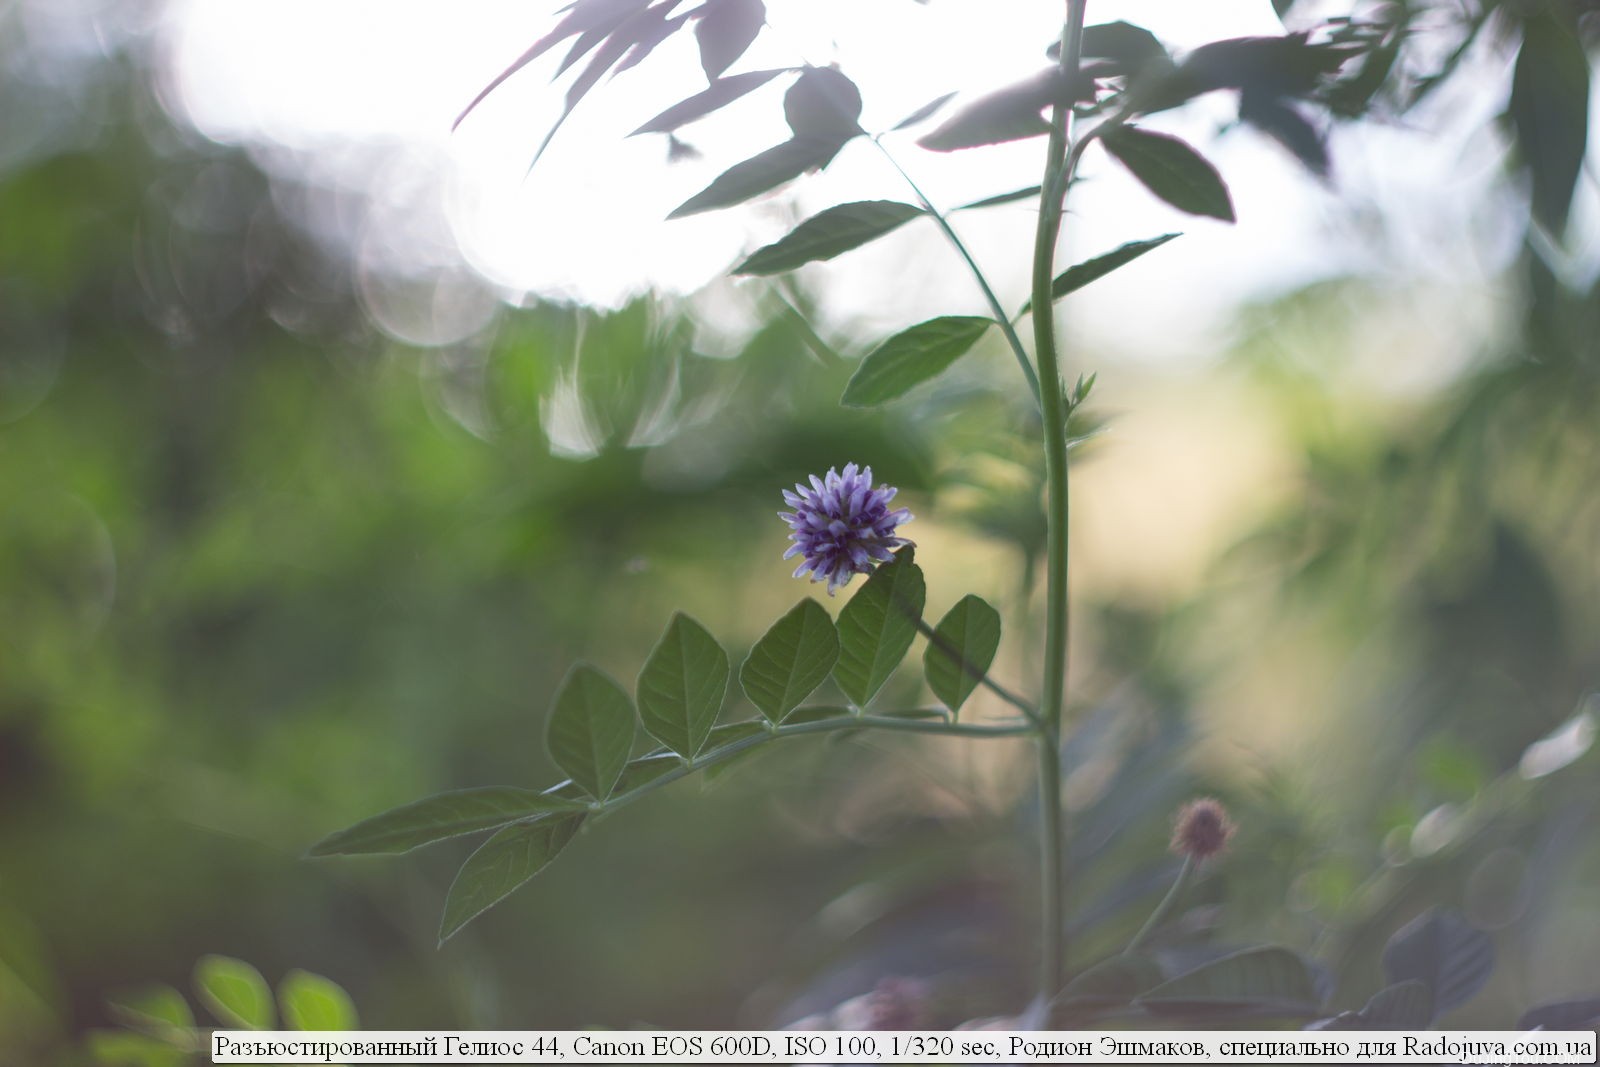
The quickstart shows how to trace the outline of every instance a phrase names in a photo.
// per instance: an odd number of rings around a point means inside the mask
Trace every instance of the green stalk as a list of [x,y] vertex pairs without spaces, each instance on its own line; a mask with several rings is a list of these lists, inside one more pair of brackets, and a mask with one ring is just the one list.
[[1000,303],[982,270],[943,213],[939,212],[917,184],[877,137],[872,137],[873,143],[905,181],[926,213],[934,219],[948,241],[968,266],[990,309],[992,317],[1000,328],[1038,405],[1043,403],[1039,380],[1013,323]]
[[1123,951],[1122,955],[1129,955],[1137,951],[1151,932],[1157,928],[1166,917],[1181,896],[1193,871],[1195,865],[1193,857],[1186,856],[1174,883],[1153,912]]
[[[1038,737],[1041,853],[1041,928],[1040,997],[1048,1002],[1061,986],[1065,950],[1064,872],[1060,787],[1060,727],[1064,703],[1069,633],[1068,582],[1068,485],[1066,416],[1056,339],[1052,286],[1055,256],[1070,176],[1068,158],[1072,105],[1070,101],[1052,107],[1032,270],[1032,293],[1035,352],[1040,380],[1047,483],[1047,583],[1045,663],[1040,714],[1042,722]],[[1060,67],[1065,85],[1075,85],[1080,64],[1083,27],[1087,0],[1066,0],[1066,16],[1061,39]]]

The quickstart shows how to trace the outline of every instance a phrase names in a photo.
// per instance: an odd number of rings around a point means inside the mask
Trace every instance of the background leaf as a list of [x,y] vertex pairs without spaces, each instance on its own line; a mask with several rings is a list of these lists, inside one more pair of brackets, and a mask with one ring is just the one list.
[[1573,20],[1541,6],[1523,22],[1523,40],[1513,72],[1508,112],[1523,162],[1531,178],[1534,218],[1558,237],[1564,232],[1576,183],[1587,151],[1590,68]]
[[715,79],[708,88],[667,108],[632,132],[631,136],[649,133],[669,133],[710,114],[739,99],[793,68],[776,68],[743,73]]
[[992,663],[1001,635],[1001,620],[997,611],[980,597],[969,594],[961,599],[940,621],[923,654],[927,682],[937,698],[954,712],[959,711]]
[[631,753],[636,730],[636,715],[626,692],[614,681],[593,667],[580,665],[572,669],[560,688],[547,723],[547,744],[553,760],[572,781],[597,800],[608,798]]
[[1216,168],[1190,146],[1176,137],[1123,126],[1107,132],[1099,139],[1107,151],[1155,195],[1172,206],[1188,213],[1234,222],[1235,217],[1230,195]]
[[809,262],[827,260],[865,244],[926,213],[921,207],[894,201],[863,201],[839,205],[825,210],[806,220],[778,241],[755,252],[734,269],[735,274],[768,275],[790,270]]
[[467,859],[451,885],[446,901],[439,939],[441,944],[468,923],[532,878],[559,854],[570,841],[587,816],[580,812],[530,823],[518,823],[504,828],[492,836]]
[[283,1019],[290,1028],[301,1031],[335,1031],[359,1029],[359,1020],[353,1001],[343,988],[328,978],[296,968],[285,975],[278,988],[278,1001]]
[[925,584],[920,568],[916,567],[912,548],[901,548],[893,562],[879,566],[840,612],[837,625],[841,652],[833,674],[841,689],[857,707],[865,707],[903,658],[916,633],[916,621],[920,619],[925,599]]
[[1469,1001],[1487,981],[1495,966],[1494,945],[1489,935],[1471,926],[1459,913],[1431,909],[1395,933],[1385,947],[1382,956],[1384,970],[1391,984],[1413,979],[1425,982],[1433,990],[1435,1018]]
[[695,32],[703,69],[708,79],[714,81],[747,50],[759,33],[765,21],[765,6],[762,0],[708,0],[705,14],[696,22]]
[[751,650],[740,670],[740,681],[746,694],[768,720],[779,723],[828,677],[839,657],[839,639],[832,620],[820,604],[808,598],[800,602],[767,631]]
[[194,1040],[193,1032],[196,1022],[188,1002],[178,990],[163,984],[131,990],[110,998],[109,1005],[113,1014],[122,1024],[167,1043],[183,1047],[193,1046]]
[[897,334],[864,357],[846,387],[840,402],[849,406],[873,406],[897,398],[918,384],[938,375],[972,347],[994,322],[990,318],[978,316],[945,316],[926,321]]
[[442,793],[387,811],[326,837],[308,851],[313,856],[402,853],[428,843],[499,826],[539,814],[575,809],[572,801],[531,790],[509,787],[479,787]]
[[271,990],[262,976],[253,966],[240,960],[220,955],[206,955],[198,961],[193,976],[197,997],[218,1021],[231,1028],[246,1029],[272,1029],[276,1018]]
[[1250,1012],[1256,1014],[1292,1014],[1313,1010],[1318,1000],[1314,977],[1302,957],[1287,949],[1272,946],[1241,950],[1167,981],[1137,999],[1138,1004],[1158,1014],[1204,1013],[1210,1011]]
[[721,708],[730,673],[727,655],[712,635],[692,619],[682,613],[676,614],[642,670],[637,685],[640,717],[647,733],[685,759],[692,759],[705,744]]

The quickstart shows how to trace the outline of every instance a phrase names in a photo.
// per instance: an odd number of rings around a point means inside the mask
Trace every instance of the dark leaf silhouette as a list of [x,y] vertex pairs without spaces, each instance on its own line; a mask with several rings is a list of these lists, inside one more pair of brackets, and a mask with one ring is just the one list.
[[1309,170],[1320,177],[1327,177],[1331,163],[1321,134],[1300,112],[1280,99],[1249,91],[1241,93],[1239,116],[1242,121],[1258,129],[1283,145]]
[[696,23],[695,34],[699,47],[702,67],[708,79],[714,82],[730,65],[738,60],[754,41],[764,24],[766,11],[763,0],[708,0],[703,14]]
[[671,132],[708,115],[739,99],[792,68],[779,68],[744,73],[716,79],[708,88],[669,107],[633,131],[631,135]]
[[929,118],[951,100],[957,93],[952,92],[940,96],[920,107],[894,125],[891,129],[897,131],[917,124]]
[[1586,153],[1590,75],[1586,55],[1572,21],[1542,10],[1524,21],[1524,36],[1515,66],[1508,112],[1523,162],[1531,178],[1533,218],[1558,237],[1565,229],[1574,189]]
[[843,141],[796,137],[731,167],[720,175],[708,186],[670,213],[668,218],[678,218],[740,203],[773,189],[808,171],[826,166],[843,146]]
[[785,95],[784,108],[786,120],[797,138],[837,139],[840,143],[862,132],[858,122],[862,106],[859,90],[849,78],[834,68],[807,67]]
[[1051,67],[1039,72],[1029,78],[976,99],[962,108],[918,142],[923,147],[938,151],[949,151],[1028,138],[1048,132],[1048,126],[1041,114],[1044,109],[1058,103],[1093,100],[1096,82],[1091,74],[1082,72],[1072,84],[1076,91],[1067,92],[1067,79],[1058,68]]
[[1235,218],[1230,195],[1215,167],[1184,141],[1167,135],[1125,126],[1110,131],[1101,138],[1102,146],[1156,196],[1182,211],[1232,222]]

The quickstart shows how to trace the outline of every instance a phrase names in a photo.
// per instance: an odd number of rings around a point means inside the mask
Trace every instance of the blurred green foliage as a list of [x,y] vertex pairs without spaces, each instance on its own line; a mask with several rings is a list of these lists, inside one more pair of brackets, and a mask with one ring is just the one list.
[[[940,612],[962,594],[960,536],[1007,545],[1025,591],[1042,541],[1034,432],[1000,350],[881,415],[839,410],[856,343],[816,337],[793,290],[731,359],[701,355],[685,308],[642,299],[615,313],[552,304],[504,311],[481,337],[424,351],[388,341],[364,315],[348,261],[290,208],[246,152],[209,143],[164,116],[137,53],[117,53],[42,80],[29,62],[6,63],[0,106],[16,118],[0,142],[0,1064],[82,1063],[84,1035],[119,1021],[118,990],[184,985],[195,961],[217,952],[253,961],[274,987],[300,967],[335,979],[372,1027],[770,1023],[830,1007],[894,974],[937,980],[947,1021],[1015,1008],[1028,944],[1027,800],[941,749],[894,742],[801,743],[617,816],[515,900],[436,952],[434,918],[459,854],[331,865],[301,857],[327,831],[427,792],[473,784],[543,785],[560,777],[539,753],[550,696],[572,659],[587,658],[630,678],[675,606],[748,646],[790,601],[776,490],[828,464],[867,458],[951,549],[921,553]],[[1378,311],[1389,297],[1363,278],[1324,284],[1248,312],[1231,365],[1277,422],[1298,483],[1269,517],[1247,517],[1203,588],[1159,603],[1084,602],[1079,725],[1066,745],[1075,967],[1125,944],[1176,870],[1164,850],[1169,812],[1199,789],[1224,796],[1242,828],[1235,846],[1148,947],[1173,962],[1268,938],[1311,953],[1338,978],[1334,1004],[1357,1009],[1382,985],[1381,946],[1428,906],[1453,906],[1494,936],[1501,967],[1456,1022],[1510,1026],[1528,1004],[1597,992],[1594,690],[1600,671],[1600,421],[1593,290],[1560,282],[1533,250],[1504,282],[1524,316],[1443,389],[1398,403],[1341,376],[1341,324]],[[1197,763],[1195,707],[1282,655],[1269,713],[1300,724],[1308,754]],[[1548,167],[1534,194],[1546,224],[1567,214]],[[1026,647],[1027,595],[1009,598],[1007,645]]]

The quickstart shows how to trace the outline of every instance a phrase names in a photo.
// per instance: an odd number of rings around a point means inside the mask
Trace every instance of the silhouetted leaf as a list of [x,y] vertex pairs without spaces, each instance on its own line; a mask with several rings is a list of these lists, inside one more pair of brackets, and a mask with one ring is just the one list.
[[1487,981],[1494,969],[1495,959],[1493,942],[1487,934],[1475,928],[1456,912],[1433,910],[1425,913],[1398,931],[1385,946],[1382,956],[1384,970],[1391,984],[1414,978],[1426,983],[1433,990],[1435,1018],[1470,1000]]
[[703,190],[672,211],[667,218],[677,218],[737,204],[769,191],[809,170],[826,166],[843,146],[843,142],[812,138],[796,138],[767,150],[728,169]]
[[676,614],[640,674],[637,687],[640,719],[647,733],[683,758],[692,759],[705,744],[721,708],[729,677],[729,660],[720,645],[701,625],[682,613]]
[[547,745],[553,761],[570,779],[592,797],[603,801],[609,796],[631,753],[636,729],[636,714],[626,692],[605,674],[587,665],[573,667],[559,690],[547,723]]
[[512,787],[480,787],[441,793],[386,811],[322,839],[308,851],[313,856],[402,853],[429,843],[492,828],[538,815],[569,811],[578,806],[571,799]]
[[[646,30],[642,32],[630,47],[623,59],[610,71],[613,78],[640,63],[670,36],[689,21],[689,15],[679,15],[671,18],[664,17],[652,23]],[[676,7],[678,0],[672,0],[668,6]]]
[[[1085,27],[1082,36],[1082,56],[1115,60],[1127,72],[1135,72],[1152,60],[1170,60],[1167,50],[1149,30],[1123,21],[1118,21]],[[1060,44],[1058,40],[1052,47],[1054,54],[1058,56]]]
[[631,15],[645,8],[649,0],[583,0],[568,7],[566,17],[548,34],[538,40],[480,91],[455,119],[452,128],[459,125],[487,96],[506,80],[561,41],[569,37],[598,32],[602,36],[620,24]]
[[278,986],[278,999],[283,1019],[290,1028],[300,1031],[345,1031],[359,1029],[359,1020],[353,1001],[344,989],[329,979],[297,968],[288,972]]
[[1104,148],[1156,196],[1182,211],[1232,222],[1236,220],[1228,190],[1215,168],[1188,144],[1175,137],[1124,126],[1109,131],[1100,138]]
[[890,128],[896,131],[915,125],[930,117],[957,95],[954,91],[938,97],[919,108]]
[[1299,112],[1279,99],[1261,94],[1248,91],[1241,94],[1239,112],[1240,119],[1272,137],[1287,149],[1309,170],[1320,177],[1327,177],[1329,170],[1329,157],[1320,132]]
[[1524,165],[1531,179],[1534,218],[1558,238],[1564,232],[1575,185],[1586,154],[1590,74],[1586,53],[1571,22],[1540,8],[1523,21],[1523,40],[1514,69],[1508,112]]
[[1047,133],[1050,127],[1040,113],[1063,95],[1060,68],[1050,68],[1022,81],[987,94],[964,106],[917,142],[922,147],[937,151],[950,151],[1023,139]]
[[441,943],[451,937],[469,922],[539,873],[570,841],[587,816],[578,813],[527,823],[518,823],[505,827],[492,836],[469,857],[459,871],[448,892],[439,937]]
[[1137,998],[1136,1003],[1157,1014],[1204,1013],[1209,1011],[1296,1014],[1314,1010],[1318,998],[1314,976],[1300,955],[1280,947],[1262,947],[1243,950],[1206,964],[1164,983]]
[[714,80],[708,88],[666,109],[632,132],[631,136],[649,133],[668,133],[706,116],[731,103],[793,68],[778,68],[743,73]]
[[220,955],[206,955],[197,962],[193,977],[196,995],[217,1020],[229,1028],[262,1030],[273,1028],[276,1017],[271,990],[263,977],[253,966],[240,960]]
[[952,210],[970,210],[995,206],[1038,197],[1042,190],[1042,186],[1034,185],[960,205]]
[[1600,1020],[1600,997],[1547,1004],[1531,1009],[1518,1020],[1517,1029],[1528,1030],[1537,1028],[1547,1030],[1593,1029]]
[[[1076,291],[1177,237],[1181,233],[1168,233],[1155,238],[1130,242],[1102,255],[1075,265],[1057,277],[1052,283],[1052,298],[1057,299]],[[1018,317],[1027,314],[1033,306],[1029,299],[1018,313]]]
[[862,132],[858,122],[862,105],[860,93],[852,81],[838,70],[827,67],[806,67],[785,95],[784,106],[786,120],[797,138],[815,138],[842,143]]
[[865,201],[838,205],[806,220],[782,239],[755,252],[733,270],[735,274],[768,275],[790,270],[809,262],[831,259],[892,231],[910,220],[925,214],[922,208],[894,201]]
[[769,720],[779,723],[828,677],[839,657],[839,640],[832,620],[820,604],[808,598],[800,602],[767,631],[751,650],[740,671],[741,684],[748,697]]
[[699,47],[701,63],[708,80],[715,81],[734,62],[743,55],[759,33],[765,21],[765,6],[762,0],[707,0],[705,11],[696,24],[695,34]]
[[926,679],[935,696],[954,713],[958,713],[992,663],[1001,636],[1001,620],[997,611],[980,597],[968,594],[941,619],[929,641],[924,656]]
[[926,321],[897,334],[864,357],[846,387],[840,402],[849,406],[873,406],[897,398],[916,385],[941,373],[972,347],[993,323],[990,318],[978,316],[946,316]]
[[925,600],[925,586],[921,570],[915,565],[913,549],[903,547],[892,562],[880,565],[840,612],[837,624],[841,653],[833,674],[842,691],[858,707],[865,707],[901,661],[914,638]]

